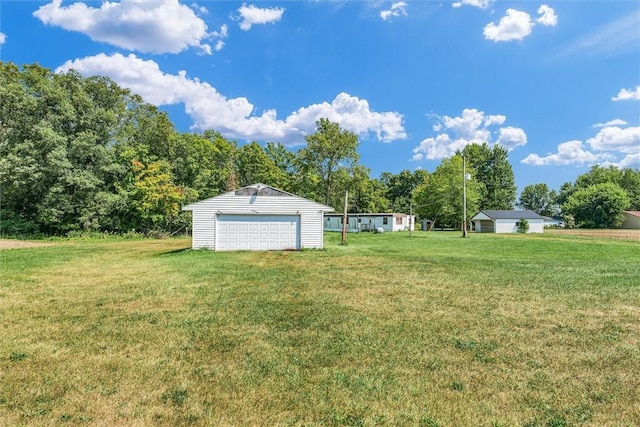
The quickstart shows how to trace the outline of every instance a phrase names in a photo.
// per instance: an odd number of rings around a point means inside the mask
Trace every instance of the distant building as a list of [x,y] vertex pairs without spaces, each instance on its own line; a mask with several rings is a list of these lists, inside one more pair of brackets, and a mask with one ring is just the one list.
[[624,211],[625,219],[621,227],[625,229],[640,229],[640,211]]
[[544,227],[565,228],[566,224],[564,220],[559,218],[555,218],[544,216]]
[[529,223],[528,233],[543,233],[544,229],[544,217],[531,210],[485,210],[480,212],[470,219],[475,223],[475,231],[482,233],[517,233],[520,221],[525,220]]
[[[399,213],[347,213],[347,232],[375,231],[377,228],[381,228],[385,231],[402,231],[409,230],[413,231],[415,228],[415,216]],[[342,231],[343,219],[343,214],[331,213],[325,213],[324,218],[324,231]]]

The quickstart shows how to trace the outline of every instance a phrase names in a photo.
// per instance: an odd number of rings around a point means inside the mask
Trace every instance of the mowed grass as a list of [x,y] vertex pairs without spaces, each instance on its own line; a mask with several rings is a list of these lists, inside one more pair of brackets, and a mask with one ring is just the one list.
[[545,235],[478,235],[463,239],[458,232],[351,234],[346,247],[339,244],[339,234],[327,234],[323,251],[219,253],[189,250],[189,239],[147,240],[71,240],[49,247],[0,251],[0,425],[64,425],[363,426],[640,426],[640,241]]

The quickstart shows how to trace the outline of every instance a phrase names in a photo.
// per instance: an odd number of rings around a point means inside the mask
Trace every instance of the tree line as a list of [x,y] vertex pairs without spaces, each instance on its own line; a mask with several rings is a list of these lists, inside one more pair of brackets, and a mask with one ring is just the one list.
[[[511,209],[516,201],[515,178],[504,147],[493,145],[470,145],[453,157],[443,160],[434,172],[404,170],[397,174],[385,172],[377,179],[371,178],[369,169],[359,163],[357,135],[326,119],[318,120],[315,133],[307,136],[304,148],[294,151],[277,142],[238,144],[212,129],[200,133],[178,132],[165,113],[106,77],[84,77],[72,70],[65,73],[55,73],[36,64],[19,66],[0,61],[0,233],[7,235],[66,235],[89,232],[126,233],[172,233],[190,224],[189,214],[181,211],[183,205],[257,182],[261,182],[342,210],[345,191],[350,193],[348,208],[349,212],[415,212],[419,217],[432,219],[442,226],[460,226],[462,219],[462,155],[472,179],[467,182],[467,211],[473,213],[482,209]],[[638,206],[638,170],[610,168],[578,179],[575,184],[565,184],[558,194],[543,187],[525,188],[517,204],[537,211],[555,214],[554,206],[560,206],[581,222],[584,201],[593,195],[581,191],[596,186],[593,193],[619,194],[621,199],[614,207]],[[584,224],[595,226],[610,225],[598,219]]]

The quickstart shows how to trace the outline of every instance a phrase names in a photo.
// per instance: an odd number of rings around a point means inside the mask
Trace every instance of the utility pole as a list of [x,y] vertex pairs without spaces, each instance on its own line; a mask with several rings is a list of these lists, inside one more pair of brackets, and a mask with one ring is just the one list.
[[348,190],[346,190],[345,193],[344,207],[343,214],[342,235],[342,239],[341,244],[344,245],[346,244],[347,228],[348,217],[347,213],[348,201]]
[[462,237],[467,237],[467,225],[466,204],[466,182],[467,178],[466,169],[466,159],[464,155],[465,154],[462,154],[463,166],[463,207],[463,232]]
[[413,217],[412,205],[412,201],[410,201],[410,209],[409,226],[409,237],[413,236],[412,235]]

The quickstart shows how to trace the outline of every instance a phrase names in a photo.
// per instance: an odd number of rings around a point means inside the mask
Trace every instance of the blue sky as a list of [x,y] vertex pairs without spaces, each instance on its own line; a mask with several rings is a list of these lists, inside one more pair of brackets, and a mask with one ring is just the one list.
[[466,144],[485,141],[507,147],[519,188],[544,181],[553,189],[583,173],[593,164],[640,168],[640,4],[637,0],[575,1],[509,1],[475,0],[443,1],[186,1],[4,1],[0,2],[0,59],[21,65],[36,62],[55,71],[73,68],[85,75],[106,75],[168,113],[179,132],[213,129],[236,141],[281,142],[294,150],[300,148],[320,117],[326,117],[359,134],[361,163],[371,169],[371,176],[420,168],[429,171]]

